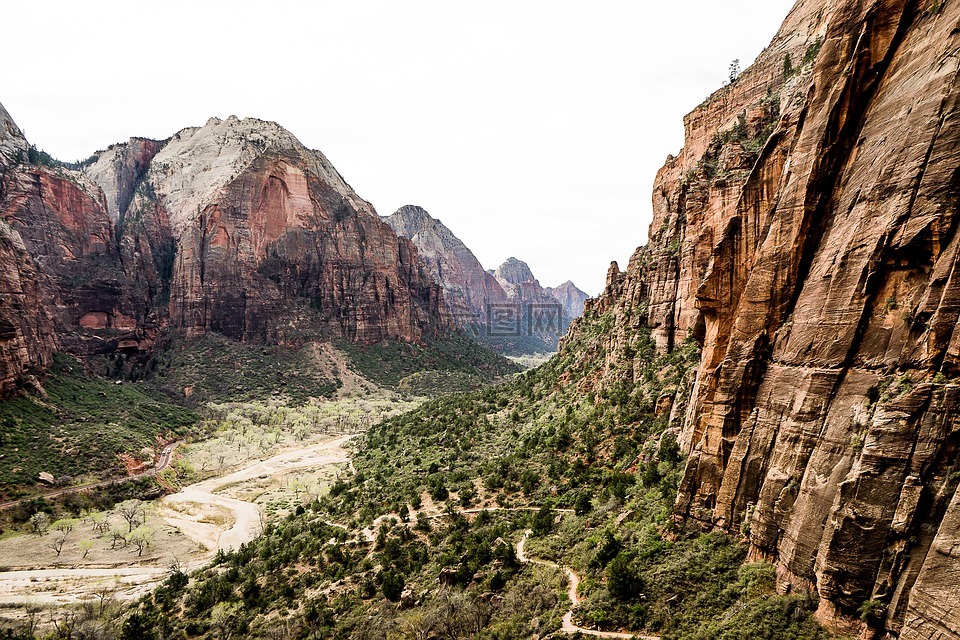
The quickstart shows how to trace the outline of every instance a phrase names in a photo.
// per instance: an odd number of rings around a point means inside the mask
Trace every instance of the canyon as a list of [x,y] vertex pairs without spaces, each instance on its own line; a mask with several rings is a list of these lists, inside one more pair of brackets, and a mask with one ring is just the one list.
[[78,356],[117,355],[140,368],[174,334],[190,339],[211,331],[242,342],[294,345],[337,337],[365,344],[391,339],[419,343],[453,327],[438,285],[430,279],[410,242],[397,236],[350,187],[322,154],[307,149],[279,125],[254,119],[212,119],[202,127],[186,128],[164,142],[135,138],[94,155],[82,166],[64,165],[31,148],[7,112],[0,107],[0,223],[4,297],[0,309],[0,388],[3,394],[32,385],[50,364],[53,352],[64,351]]
[[[543,288],[526,263],[513,257],[509,258],[496,269],[485,270],[474,254],[451,230],[421,207],[408,204],[384,219],[399,236],[409,239],[416,247],[432,278],[442,286],[444,299],[450,308],[457,324],[480,342],[511,355],[555,352],[559,339],[571,322],[582,314],[584,302],[589,296],[569,281],[555,288]],[[497,315],[507,312],[505,326],[498,326]]]
[[[402,468],[397,434],[422,437],[435,459],[404,450],[409,486],[388,488],[356,478],[338,499],[343,509],[359,494],[386,510],[388,498],[407,508],[408,496],[450,495],[441,483],[463,447],[503,438],[501,451],[548,456],[558,485],[572,467],[585,474],[604,463],[632,481],[643,473],[640,462],[657,462],[669,433],[685,458],[669,518],[672,537],[719,531],[745,543],[748,561],[772,565],[779,594],[815,594],[817,620],[838,633],[909,640],[960,640],[960,493],[960,415],[960,283],[960,126],[960,3],[935,0],[799,0],[758,60],[685,117],[685,146],[655,176],[650,243],[636,250],[625,269],[611,263],[604,292],[591,301],[571,283],[543,289],[527,265],[514,257],[487,272],[466,245],[422,208],[409,206],[382,220],[320,153],[306,149],[281,127],[260,120],[215,119],[160,142],[137,138],[110,148],[79,169],[26,162],[32,150],[7,113],[0,109],[0,392],[32,387],[58,350],[81,354],[119,353],[143,362],[170,331],[192,338],[212,331],[245,342],[291,345],[334,337],[365,343],[389,339],[415,343],[500,304],[561,305],[568,320],[584,312],[559,343],[559,356],[542,371],[488,395],[427,406],[423,413],[378,427],[381,459],[367,451],[369,469],[389,459],[391,476]],[[596,432],[625,426],[653,438],[621,461]],[[679,385],[657,386],[651,365],[685,353],[700,354]],[[466,459],[490,484],[488,499],[505,485],[498,468],[481,468],[476,456]],[[555,497],[530,467],[524,496]],[[591,444],[568,454],[581,435],[565,428],[578,418]],[[475,477],[458,478],[468,495]],[[646,415],[646,386],[656,391]]]

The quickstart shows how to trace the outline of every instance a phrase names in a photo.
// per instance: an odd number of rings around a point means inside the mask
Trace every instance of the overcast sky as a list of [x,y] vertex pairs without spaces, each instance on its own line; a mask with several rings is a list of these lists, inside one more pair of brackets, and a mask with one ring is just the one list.
[[523,0],[474,2],[374,0],[222,2],[62,2],[22,0],[4,5],[4,34],[0,44],[0,99],[32,143],[63,160],[76,160],[131,136],[166,138],[183,127],[201,125],[211,116],[253,116],[279,122],[309,147],[322,150],[359,194],[386,216],[404,204],[419,204],[450,227],[490,269],[512,255],[527,261],[545,287],[571,279],[590,294],[600,292],[609,261],[624,261],[646,239],[652,182],[665,157],[682,147],[682,117],[722,83],[734,57],[746,65],[767,45],[794,2],[790,0],[687,0],[683,2]]

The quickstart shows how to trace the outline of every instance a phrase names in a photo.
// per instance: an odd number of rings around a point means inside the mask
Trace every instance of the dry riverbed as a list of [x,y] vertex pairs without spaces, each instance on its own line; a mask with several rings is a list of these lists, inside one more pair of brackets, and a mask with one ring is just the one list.
[[[320,491],[349,465],[349,455],[344,445],[353,435],[338,435],[307,443],[300,448],[279,453],[263,460],[252,460],[245,466],[221,477],[210,478],[187,487],[154,503],[144,503],[142,525],[152,533],[151,545],[144,547],[142,555],[131,545],[111,545],[111,535],[99,536],[92,521],[80,519],[70,533],[58,556],[54,547],[58,533],[52,529],[43,535],[22,535],[0,540],[0,603],[5,617],[22,617],[27,609],[39,605],[60,605],[101,598],[105,592],[118,599],[136,599],[162,581],[175,565],[187,570],[198,567],[210,560],[218,549],[235,549],[260,533],[266,506],[275,512],[292,505],[310,489]],[[107,515],[112,528],[128,529],[129,525],[117,512]]]

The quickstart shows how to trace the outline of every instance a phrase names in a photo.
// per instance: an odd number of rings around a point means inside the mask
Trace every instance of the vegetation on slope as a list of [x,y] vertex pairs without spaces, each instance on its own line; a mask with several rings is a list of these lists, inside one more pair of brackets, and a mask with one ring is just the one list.
[[155,374],[149,381],[174,399],[197,406],[210,402],[238,402],[261,401],[279,395],[287,397],[294,403],[304,403],[310,398],[332,397],[341,385],[341,379],[335,370],[329,376],[318,371],[316,358],[309,345],[299,349],[277,346],[245,344],[214,333],[209,333],[198,338],[178,341],[167,351],[159,356]]
[[35,490],[40,472],[51,473],[59,484],[70,484],[76,478],[90,474],[125,471],[119,454],[139,453],[146,448],[157,450],[158,441],[175,439],[189,430],[200,419],[194,412],[155,397],[141,384],[120,384],[90,375],[73,358],[57,354],[50,376],[44,383],[45,394],[28,394],[0,402],[0,490],[6,498],[15,498]]
[[502,356],[479,344],[460,331],[454,331],[428,341],[421,345],[388,340],[369,345],[358,344],[343,340],[335,340],[336,347],[348,355],[353,365],[361,375],[384,387],[397,388],[416,393],[430,395],[475,389],[500,377],[519,371],[519,367]]
[[526,528],[533,531],[526,553],[566,563],[583,577],[575,619],[584,626],[653,632],[668,638],[828,638],[810,616],[815,603],[806,598],[776,596],[772,566],[743,564],[744,551],[738,542],[720,534],[674,530],[670,517],[682,460],[665,414],[656,410],[664,392],[682,398],[697,352],[690,341],[670,355],[655,357],[648,330],[635,330],[620,347],[633,353],[618,369],[601,371],[600,346],[615,320],[608,314],[585,318],[558,358],[505,384],[458,396],[446,396],[372,427],[357,448],[354,477],[334,485],[327,497],[314,499],[235,554],[224,554],[190,581],[176,573],[165,588],[143,600],[124,628],[125,638],[248,637],[347,638],[491,638],[546,637],[559,630],[561,617],[568,608],[564,575],[553,567],[518,563],[514,548]]

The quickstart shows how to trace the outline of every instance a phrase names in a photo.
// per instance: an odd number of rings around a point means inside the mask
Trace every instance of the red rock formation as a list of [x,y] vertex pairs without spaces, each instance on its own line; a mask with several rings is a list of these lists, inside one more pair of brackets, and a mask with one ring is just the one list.
[[172,275],[171,324],[191,336],[211,330],[243,341],[293,343],[309,339],[339,336],[363,342],[376,342],[388,338],[417,342],[451,323],[439,289],[423,269],[411,242],[399,238],[347,184],[320,153],[305,149],[293,136],[273,123],[232,118],[222,121],[213,119],[203,128],[180,131],[156,156],[146,177],[177,238],[177,253]]
[[[485,271],[470,249],[438,220],[434,219],[423,208],[407,205],[384,220],[402,237],[408,238],[416,245],[419,256],[433,280],[442,286],[444,297],[459,326],[495,349],[516,355],[554,351],[560,336],[571,320],[581,314],[586,295],[569,282],[554,290],[542,288],[527,264],[514,258],[509,259],[495,271]],[[501,327],[496,319],[500,313],[507,313],[508,320]],[[539,321],[541,329],[536,328]]]
[[80,355],[120,352],[143,359],[169,328],[190,336],[212,330],[243,341],[285,343],[338,336],[369,343],[390,338],[417,342],[451,325],[439,288],[426,274],[410,241],[399,238],[351,188],[321,154],[305,149],[292,135],[273,123],[254,120],[212,120],[204,127],[185,130],[165,142],[136,139],[101,152],[81,172],[52,162],[50,167],[29,163],[27,143],[5,111],[0,109],[0,289],[0,394],[11,391],[34,371],[43,371],[58,348]]
[[399,236],[410,239],[417,248],[419,257],[425,264],[433,280],[443,287],[444,299],[454,313],[456,321],[464,328],[484,322],[487,312],[487,305],[507,302],[507,296],[500,284],[493,276],[485,271],[479,261],[466,245],[438,220],[434,219],[421,207],[406,205],[384,219]]
[[[960,638],[960,559],[958,473],[960,374],[960,288],[954,275],[960,260],[960,128],[957,124],[960,99],[960,4],[890,0],[799,1],[756,64],[686,117],[685,149],[656,176],[650,246],[636,252],[625,274],[612,267],[604,297],[588,303],[588,309],[615,317],[604,350],[608,359],[622,357],[625,331],[643,315],[661,352],[673,349],[691,333],[703,344],[702,358],[688,408],[674,407],[673,418],[689,457],[677,503],[677,519],[748,534],[752,556],[776,562],[781,588],[811,588],[821,596],[821,618],[830,623],[856,618],[865,601],[886,605],[877,627],[906,638]],[[797,72],[785,75],[787,55]]]

